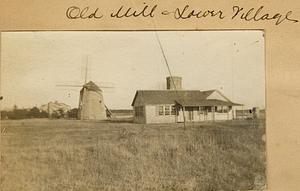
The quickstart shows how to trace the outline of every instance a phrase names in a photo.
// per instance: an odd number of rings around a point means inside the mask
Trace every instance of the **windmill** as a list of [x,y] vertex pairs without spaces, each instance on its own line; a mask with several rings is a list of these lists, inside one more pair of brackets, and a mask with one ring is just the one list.
[[92,81],[87,82],[88,64],[88,56],[87,59],[85,71],[85,80],[83,85],[80,85],[60,84],[56,86],[61,87],[81,87],[79,99],[78,114],[78,119],[83,120],[106,120],[107,118],[112,116],[112,114],[106,105],[105,106],[103,95],[103,90],[101,89],[108,88],[112,88],[114,87],[105,86],[101,86]]

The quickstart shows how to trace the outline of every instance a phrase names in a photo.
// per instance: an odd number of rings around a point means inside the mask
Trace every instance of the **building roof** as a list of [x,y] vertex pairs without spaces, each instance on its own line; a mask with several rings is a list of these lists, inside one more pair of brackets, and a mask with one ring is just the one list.
[[68,104],[57,102],[59,101],[53,101],[55,102],[50,102],[47,104],[41,105],[39,109],[43,111],[48,111],[49,109],[54,110],[62,109],[66,111],[70,110],[71,108],[71,106],[67,105]]
[[[168,104],[172,104],[179,103],[180,105],[187,106],[208,106],[227,105],[225,106],[242,105],[240,104],[234,103],[232,102],[217,90],[199,91],[201,90],[138,90],[135,95],[133,102],[132,101],[132,106],[137,105],[145,105]],[[217,91],[221,95],[222,95],[226,101],[215,99],[207,99],[212,93]]]

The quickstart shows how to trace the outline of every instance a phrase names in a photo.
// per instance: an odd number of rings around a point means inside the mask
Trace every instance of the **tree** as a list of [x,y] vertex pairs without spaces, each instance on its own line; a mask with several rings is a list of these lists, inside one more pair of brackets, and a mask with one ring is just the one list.
[[41,111],[40,114],[40,118],[48,118],[48,113],[44,111]]
[[78,109],[76,108],[74,108],[70,110],[67,112],[69,118],[74,119],[76,119],[78,115]]
[[61,107],[60,109],[53,111],[52,116],[52,118],[58,118],[56,119],[63,118],[65,117],[65,113],[63,109]]
[[28,109],[18,109],[17,105],[14,105],[13,110],[11,111],[1,111],[1,118],[4,119],[18,119],[35,118],[46,118],[48,117],[48,113],[44,111],[40,111],[37,107],[35,107]]
[[30,109],[28,113],[28,117],[31,118],[40,118],[40,110],[36,107],[34,107]]
[[11,118],[12,119],[24,119],[28,118],[28,110],[24,109],[18,109],[14,108]]

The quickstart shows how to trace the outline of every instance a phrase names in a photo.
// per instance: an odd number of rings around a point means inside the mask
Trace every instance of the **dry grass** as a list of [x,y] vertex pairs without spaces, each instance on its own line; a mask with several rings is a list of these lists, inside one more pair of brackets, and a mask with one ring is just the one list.
[[2,121],[2,128],[5,127],[5,134],[1,134],[1,179],[0,186],[3,191],[31,190],[35,191],[58,190],[143,190],[151,191],[162,190],[199,190],[204,191],[227,190],[247,190],[260,188],[265,181],[265,144],[262,138],[265,132],[264,123],[260,122],[257,128],[252,128],[251,121],[240,121],[213,123],[191,124],[185,131],[181,124],[163,125],[142,125],[127,123],[106,123],[54,120],[24,120],[20,121]]

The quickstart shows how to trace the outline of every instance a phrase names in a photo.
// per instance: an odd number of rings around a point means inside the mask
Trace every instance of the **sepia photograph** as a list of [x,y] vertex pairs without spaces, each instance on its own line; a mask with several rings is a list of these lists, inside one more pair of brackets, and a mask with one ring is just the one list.
[[0,65],[1,157],[0,188],[4,191],[29,190],[35,191],[66,190],[72,191],[95,190],[114,191],[118,190],[137,191],[226,191],[263,190],[267,189],[265,77],[265,39],[263,30],[213,30],[201,31],[53,31],[1,32],[0,41]]

